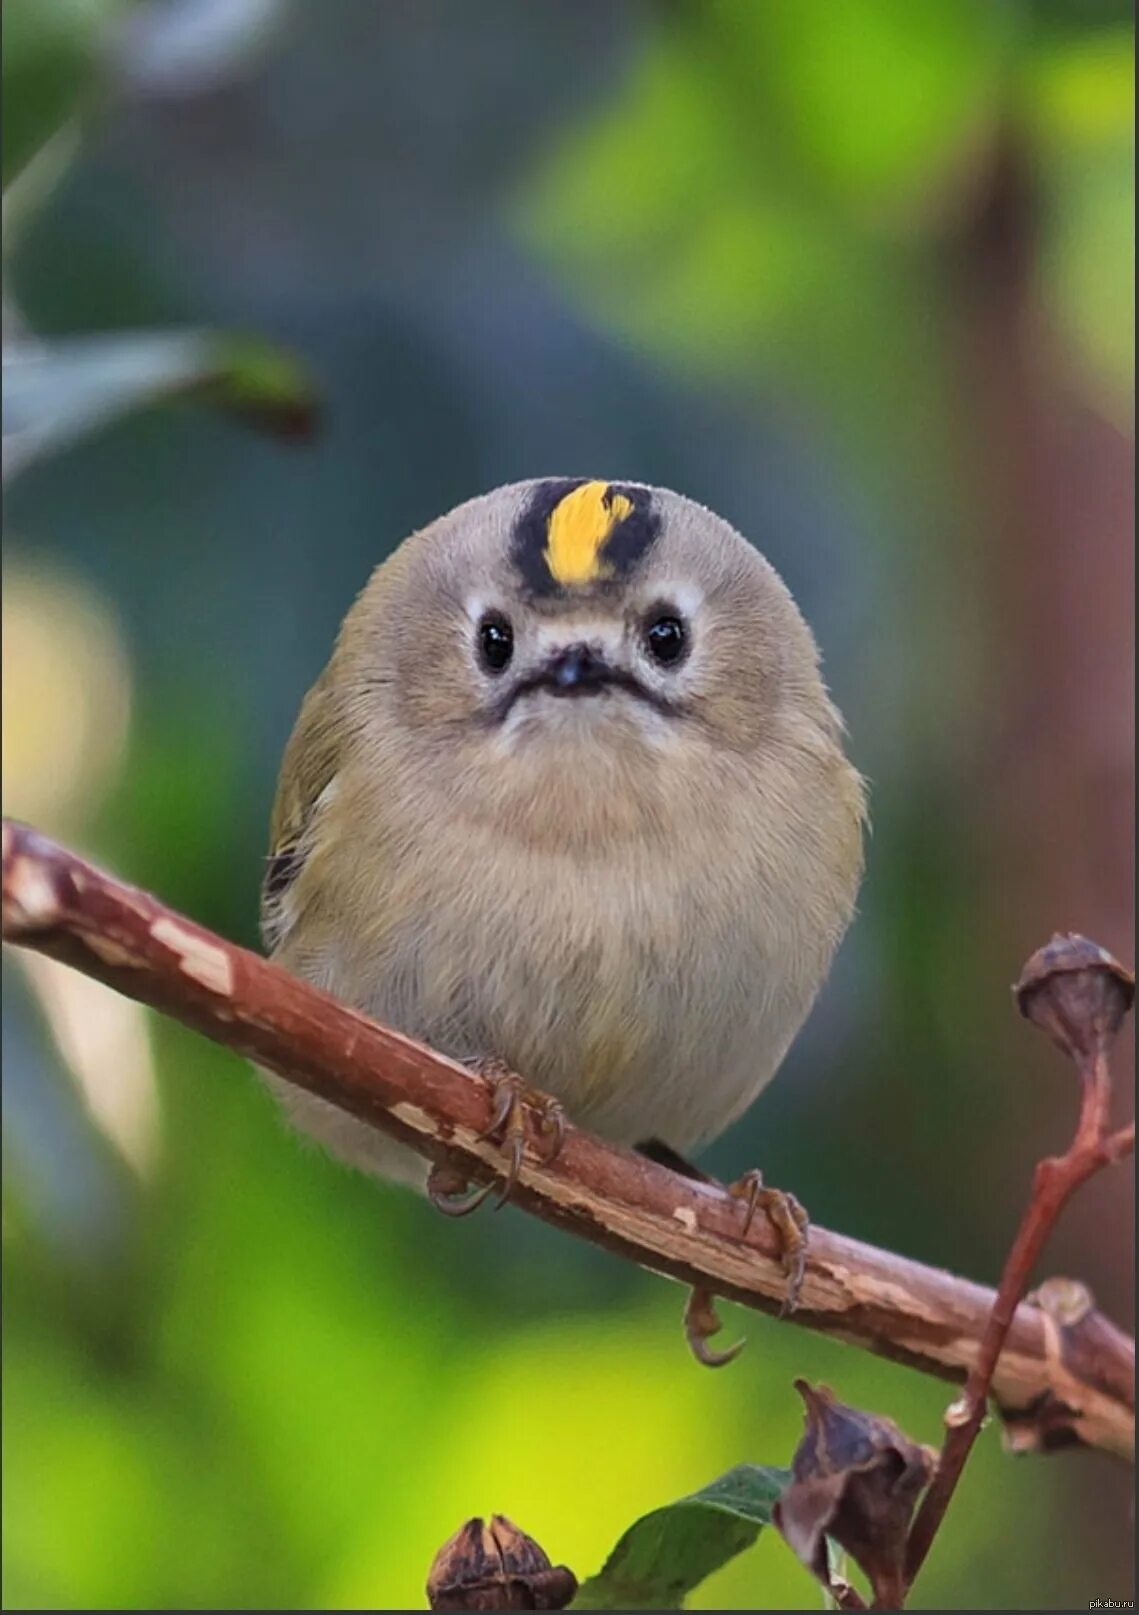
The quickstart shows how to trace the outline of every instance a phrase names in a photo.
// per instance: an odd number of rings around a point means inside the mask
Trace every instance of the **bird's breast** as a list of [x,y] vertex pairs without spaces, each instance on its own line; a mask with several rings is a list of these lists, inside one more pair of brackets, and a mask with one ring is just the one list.
[[780,933],[781,906],[765,900],[761,881],[731,849],[694,859],[679,845],[670,856],[625,846],[611,858],[526,850],[497,838],[442,838],[418,854],[406,849],[384,890],[376,890],[369,922],[357,940],[331,936],[324,958],[324,985],[373,1016],[458,1058],[494,1055],[566,1104],[573,1119],[626,1143],[657,1133],[680,1149],[720,1131],[770,1077],[808,1007],[820,975]]

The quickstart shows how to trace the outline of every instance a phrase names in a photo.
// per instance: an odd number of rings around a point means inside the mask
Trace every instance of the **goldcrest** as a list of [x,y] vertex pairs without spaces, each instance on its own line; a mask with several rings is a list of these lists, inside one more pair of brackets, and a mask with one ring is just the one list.
[[[657,1139],[681,1153],[722,1134],[770,1081],[810,1009],[852,915],[862,867],[863,782],[844,754],[841,720],[826,692],[812,634],[774,568],[724,520],[680,494],[642,484],[543,479],[507,486],[470,501],[409,538],[376,570],[345,619],[330,661],[305,700],[283,760],[263,895],[263,939],[277,962],[355,1008],[462,1061],[494,1059],[561,1103],[571,1120],[625,1146]],[[428,1167],[406,1149],[316,1097],[269,1076],[296,1124],[356,1167],[422,1184]]]

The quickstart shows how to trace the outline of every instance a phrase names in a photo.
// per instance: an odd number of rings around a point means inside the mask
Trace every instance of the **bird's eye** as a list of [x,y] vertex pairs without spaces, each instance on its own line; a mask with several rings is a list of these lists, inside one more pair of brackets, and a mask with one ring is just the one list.
[[649,654],[659,664],[665,666],[677,663],[684,655],[687,649],[687,634],[683,621],[674,614],[663,613],[650,620],[645,629],[645,641]]
[[478,631],[479,648],[484,666],[489,671],[496,674],[502,672],[512,660],[514,645],[513,632],[510,622],[500,614],[489,614],[481,621]]

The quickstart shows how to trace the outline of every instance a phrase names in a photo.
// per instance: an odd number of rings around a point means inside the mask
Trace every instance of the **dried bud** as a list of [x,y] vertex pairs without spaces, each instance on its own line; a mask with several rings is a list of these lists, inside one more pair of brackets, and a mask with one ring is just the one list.
[[566,1608],[578,1588],[576,1579],[566,1567],[553,1567],[543,1549],[505,1517],[495,1514],[487,1525],[481,1518],[471,1519],[437,1552],[426,1584],[430,1609],[445,1611],[552,1610]]
[[806,1405],[805,1433],[792,1462],[792,1480],[774,1510],[775,1523],[798,1557],[828,1590],[831,1584],[826,1539],[831,1536],[861,1567],[869,1579],[879,1607],[900,1608],[906,1541],[914,1506],[932,1474],[936,1454],[911,1442],[891,1421],[843,1406],[826,1387],[812,1388],[801,1380],[794,1382]]
[[1076,934],[1057,935],[1029,958],[1013,990],[1021,1013],[1043,1029],[1062,1050],[1081,1065],[1109,1048],[1134,1000],[1135,977],[1102,947]]

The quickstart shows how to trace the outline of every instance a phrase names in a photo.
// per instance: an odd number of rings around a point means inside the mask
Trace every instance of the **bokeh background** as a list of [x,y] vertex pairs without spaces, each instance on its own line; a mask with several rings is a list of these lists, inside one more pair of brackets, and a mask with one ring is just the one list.
[[[823,998],[776,1085],[706,1160],[729,1175],[757,1162],[827,1224],[986,1281],[998,1274],[1036,1156],[1065,1138],[1076,1100],[1070,1070],[1012,1011],[1008,989],[1024,957],[1056,928],[1080,928],[1132,961],[1133,22],[1129,3],[1051,0],[544,0],[309,0],[9,0],[4,9],[5,163],[26,181],[6,222],[6,331],[38,338],[192,326],[259,333],[301,359],[324,397],[321,435],[291,448],[190,403],[125,418],[8,483],[4,588],[4,805],[233,938],[252,945],[274,772],[294,714],[367,572],[409,531],[472,494],[527,475],[582,475],[663,481],[716,508],[768,553],[813,621],[872,796],[874,828],[861,913]],[[724,1374],[697,1370],[680,1336],[681,1291],[510,1212],[454,1225],[397,1191],[360,1180],[295,1141],[241,1061],[52,964],[8,953],[4,977],[5,1604],[9,1608],[419,1608],[432,1551],[470,1514],[504,1511],[584,1576],[634,1517],[742,1461],[786,1463],[800,1431],[797,1374],[936,1441],[947,1388],[786,1326],[724,1308],[749,1350]],[[989,1428],[914,1600],[923,1608],[1069,1608],[1132,1595],[1131,1474],[1097,1453],[1012,1461]],[[1065,1219],[1043,1271],[1082,1276],[1117,1322],[1133,1326],[1131,1180],[1124,1170],[1090,1185]],[[817,1609],[817,1590],[772,1534],[698,1593],[699,1607]],[[1129,1105],[1131,1043],[1119,1058],[1121,1106]]]

